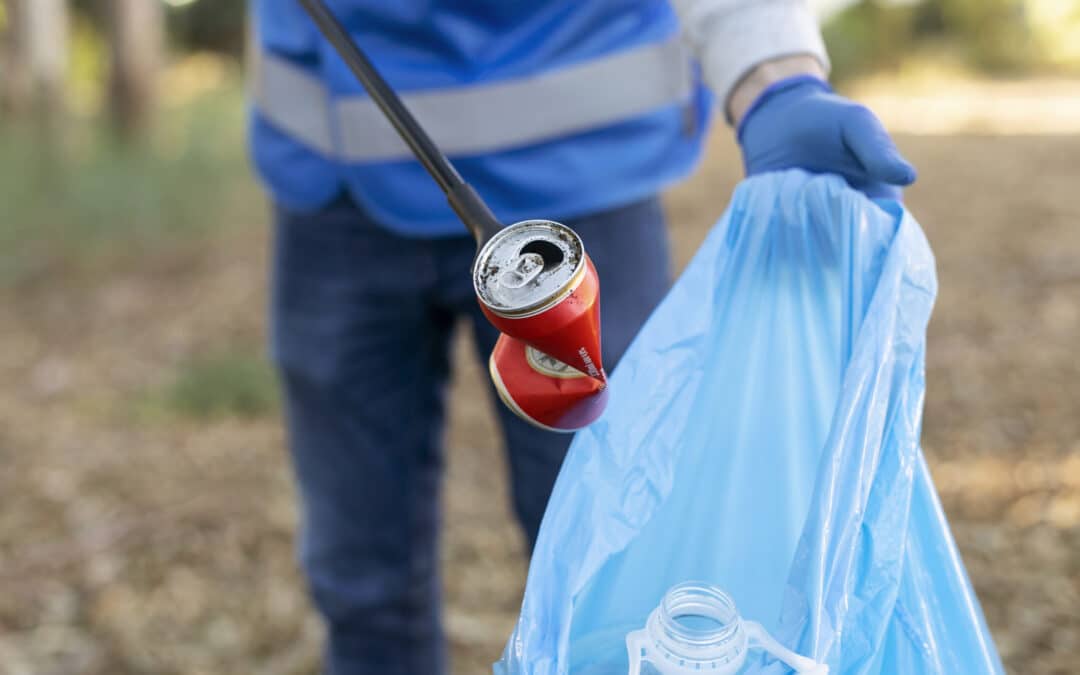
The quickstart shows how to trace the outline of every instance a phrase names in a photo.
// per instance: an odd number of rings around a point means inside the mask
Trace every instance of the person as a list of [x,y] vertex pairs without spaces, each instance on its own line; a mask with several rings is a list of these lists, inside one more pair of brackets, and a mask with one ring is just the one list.
[[[476,247],[447,202],[295,0],[254,0],[256,58],[250,131],[253,161],[272,198],[276,224],[271,296],[271,348],[284,387],[289,443],[302,503],[299,554],[314,602],[328,625],[326,667],[333,675],[439,674],[445,670],[445,640],[441,629],[437,543],[448,346],[457,319],[471,321],[479,358],[486,358],[498,335],[480,314],[468,273]],[[828,58],[813,14],[803,0],[326,0],[332,11],[503,223],[539,217],[561,221],[580,233],[598,271],[603,293],[603,361],[613,367],[670,283],[669,245],[658,193],[695,167],[714,108],[737,133],[748,175],[789,168],[836,173],[872,197],[894,197],[916,177],[872,112],[834,93],[827,84]],[[530,545],[535,540],[543,512],[570,438],[531,427],[499,404],[497,414],[507,451],[514,512]]]

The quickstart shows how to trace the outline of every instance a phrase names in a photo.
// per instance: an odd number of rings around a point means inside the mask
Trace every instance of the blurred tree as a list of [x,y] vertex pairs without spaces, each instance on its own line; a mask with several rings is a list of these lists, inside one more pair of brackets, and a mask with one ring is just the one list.
[[1023,69],[1037,63],[1041,55],[1027,15],[1025,0],[928,0],[924,11],[940,15],[941,25],[945,31],[961,38],[963,46],[972,65],[978,68],[996,72]]
[[[246,0],[161,0],[164,5],[165,23],[169,44],[179,52],[200,51],[212,51],[240,57],[242,49],[248,4]],[[104,33],[107,29],[107,14],[102,6],[109,0],[69,0],[74,11],[85,16]]]
[[64,86],[68,57],[69,24],[66,0],[6,0],[7,35],[3,76],[3,106],[10,112],[17,115],[33,114],[38,119],[52,120],[61,114],[64,102]]
[[834,63],[834,74],[839,79],[877,68],[894,66],[924,47],[934,48],[936,57],[954,53],[966,65],[978,70],[996,73],[1027,70],[1050,62],[1044,32],[1037,29],[1034,9],[1041,6],[1080,7],[1080,0],[861,0],[835,16],[826,24],[825,34]]
[[139,135],[147,125],[154,106],[156,78],[161,66],[163,53],[164,19],[163,5],[160,0],[107,0],[107,17],[110,58],[109,97],[110,116],[115,129],[123,138]]
[[824,34],[832,62],[834,79],[842,80],[859,73],[897,65],[913,41],[916,18],[919,8],[908,4],[901,5],[885,0],[862,0],[851,7],[839,13],[824,26]]
[[174,43],[186,49],[197,49],[210,50],[240,57],[243,51],[247,4],[244,0],[203,0],[174,7],[169,13],[168,22],[168,30],[170,37]]

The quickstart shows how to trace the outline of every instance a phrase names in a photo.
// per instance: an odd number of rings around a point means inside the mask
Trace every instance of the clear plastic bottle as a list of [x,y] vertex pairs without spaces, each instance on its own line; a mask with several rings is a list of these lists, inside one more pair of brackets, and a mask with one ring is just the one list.
[[660,604],[649,616],[643,629],[631,632],[626,637],[629,660],[629,675],[734,675],[744,666],[750,649],[762,649],[785,663],[796,672],[817,675],[828,675],[828,666],[799,655],[782,646],[766,632],[760,624],[742,619],[731,597],[719,588],[700,582],[684,582],[673,587],[666,593]]

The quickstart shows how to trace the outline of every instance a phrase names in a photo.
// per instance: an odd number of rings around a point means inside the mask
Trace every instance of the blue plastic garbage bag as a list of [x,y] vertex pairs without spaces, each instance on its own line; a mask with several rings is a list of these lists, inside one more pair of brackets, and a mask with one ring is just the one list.
[[[669,586],[698,579],[727,590],[743,617],[756,620],[790,649],[828,664],[833,674],[978,674],[1004,672],[950,533],[919,446],[924,387],[925,331],[937,290],[933,257],[919,224],[897,203],[873,203],[835,178],[792,171],[751,178],[739,187],[728,210],[627,353],[611,379],[611,399],[605,417],[575,438],[551,498],[533,556],[520,618],[494,673],[498,675],[603,675],[627,672],[626,634],[642,626]],[[742,672],[785,672],[779,663],[756,654]]]

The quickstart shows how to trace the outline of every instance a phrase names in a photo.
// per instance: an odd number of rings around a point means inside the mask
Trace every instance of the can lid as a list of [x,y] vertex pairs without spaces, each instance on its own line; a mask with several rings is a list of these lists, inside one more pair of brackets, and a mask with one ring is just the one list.
[[531,220],[516,223],[502,230],[486,243],[478,255],[473,272],[475,289],[482,302],[495,312],[516,315],[539,310],[560,296],[571,284],[584,265],[584,247],[578,235],[571,229],[554,221]]

